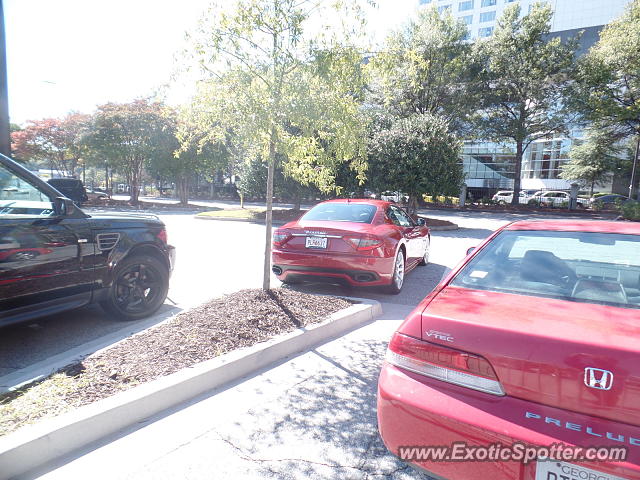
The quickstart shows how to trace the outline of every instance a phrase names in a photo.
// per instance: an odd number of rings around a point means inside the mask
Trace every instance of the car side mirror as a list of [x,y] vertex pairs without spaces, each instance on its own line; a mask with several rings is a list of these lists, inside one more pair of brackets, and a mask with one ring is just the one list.
[[476,247],[470,247],[468,250],[467,248],[466,255],[470,255],[472,253],[476,250]]
[[424,218],[420,217],[418,217],[416,221],[417,226],[425,226],[426,224],[426,220]]
[[69,215],[74,211],[75,207],[73,201],[65,197],[56,197],[53,202],[54,209],[54,213],[58,216],[65,216]]

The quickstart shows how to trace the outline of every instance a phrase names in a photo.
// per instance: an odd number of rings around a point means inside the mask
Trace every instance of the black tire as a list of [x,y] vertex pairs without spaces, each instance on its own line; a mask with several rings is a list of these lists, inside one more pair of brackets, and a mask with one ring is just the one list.
[[428,239],[427,244],[427,248],[425,253],[419,264],[421,266],[425,266],[427,265],[429,261],[430,247],[430,239]]
[[157,311],[164,302],[168,293],[169,281],[169,274],[165,265],[156,258],[146,255],[134,255],[123,260],[118,264],[114,272],[112,284],[108,291],[106,299],[101,302],[101,306],[109,313],[122,320],[136,320],[150,316]]
[[406,261],[403,249],[399,249],[394,260],[394,268],[392,274],[392,280],[391,284],[386,287],[386,292],[394,295],[399,294],[401,290],[404,283],[404,278]]

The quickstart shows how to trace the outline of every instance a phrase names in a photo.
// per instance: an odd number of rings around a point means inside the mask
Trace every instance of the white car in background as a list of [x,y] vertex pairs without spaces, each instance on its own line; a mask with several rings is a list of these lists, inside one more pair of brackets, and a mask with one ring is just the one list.
[[[494,195],[492,199],[496,202],[500,204],[509,204],[512,202],[513,194],[513,190],[502,190],[504,191],[499,191]],[[519,197],[519,204],[527,204],[532,195],[537,191],[534,190],[520,190]]]
[[[537,191],[528,201],[529,204],[537,204],[541,206],[560,207],[570,204],[570,193],[563,191]],[[587,199],[577,198],[577,204],[578,208],[586,208],[589,203]]]

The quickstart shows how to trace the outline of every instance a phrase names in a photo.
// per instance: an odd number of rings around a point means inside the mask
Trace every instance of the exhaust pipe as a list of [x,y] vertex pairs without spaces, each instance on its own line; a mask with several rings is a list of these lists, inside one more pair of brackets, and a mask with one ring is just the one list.
[[359,282],[369,282],[374,280],[374,279],[373,275],[369,274],[358,274],[356,275],[355,276],[355,280]]
[[283,272],[281,267],[277,266],[273,265],[275,266],[272,266],[272,272],[277,275],[281,275],[282,273]]

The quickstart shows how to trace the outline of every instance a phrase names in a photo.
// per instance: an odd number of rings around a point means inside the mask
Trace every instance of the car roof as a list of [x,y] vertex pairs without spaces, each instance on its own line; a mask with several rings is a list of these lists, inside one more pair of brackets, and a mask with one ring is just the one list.
[[583,232],[606,233],[633,234],[640,235],[640,222],[612,221],[591,221],[579,220],[575,221],[559,220],[547,220],[545,221],[519,221],[508,225],[503,229],[508,230],[527,230],[550,231]]
[[318,204],[331,203],[358,204],[367,204],[383,208],[394,203],[389,201],[370,199],[334,199],[321,202]]

